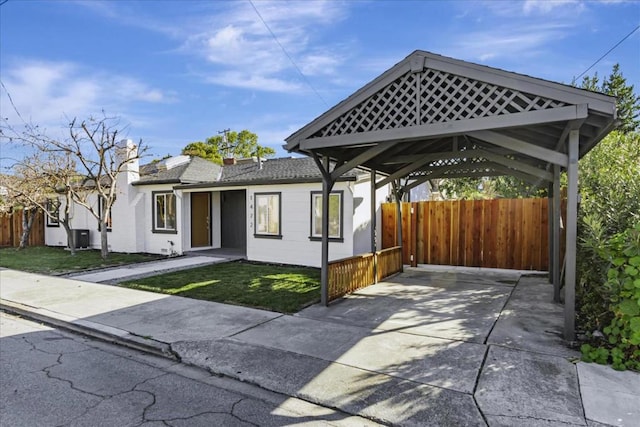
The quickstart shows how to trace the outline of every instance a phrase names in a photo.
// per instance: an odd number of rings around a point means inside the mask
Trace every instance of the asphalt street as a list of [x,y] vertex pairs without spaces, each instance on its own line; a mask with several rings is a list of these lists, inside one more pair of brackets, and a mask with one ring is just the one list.
[[201,426],[346,425],[350,426],[373,425],[370,421],[258,388],[232,379],[212,375],[206,371],[163,358],[148,355],[130,349],[72,334],[4,313],[0,314],[0,425],[5,426]]

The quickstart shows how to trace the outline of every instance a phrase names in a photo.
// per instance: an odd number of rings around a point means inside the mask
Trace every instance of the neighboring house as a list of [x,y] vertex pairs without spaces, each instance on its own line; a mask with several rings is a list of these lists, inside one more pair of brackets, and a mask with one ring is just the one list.
[[[248,260],[312,266],[320,266],[321,208],[321,174],[312,158],[243,159],[228,165],[221,166],[200,158],[181,155],[141,166],[134,160],[118,178],[118,194],[112,209],[108,239],[111,252],[143,252],[169,255],[204,249],[225,248],[244,253]],[[370,202],[371,190],[369,173],[354,170],[342,176],[334,186],[330,200],[330,259],[338,259],[370,251]],[[100,238],[96,220],[83,207],[74,206],[72,218],[72,229],[89,229],[90,247],[99,248]],[[46,245],[66,246],[65,229],[49,223],[45,233]],[[390,190],[385,186],[376,192],[378,224],[380,220],[379,204],[386,200]]]

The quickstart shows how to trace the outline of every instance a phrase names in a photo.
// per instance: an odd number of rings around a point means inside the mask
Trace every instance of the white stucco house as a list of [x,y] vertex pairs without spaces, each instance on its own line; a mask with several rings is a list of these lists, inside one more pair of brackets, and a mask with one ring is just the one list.
[[[134,159],[118,178],[118,194],[111,213],[108,241],[111,251],[132,253],[139,252],[172,255],[179,255],[189,251],[225,248],[244,255],[249,260],[319,267],[320,263],[321,209],[321,175],[312,158],[242,159],[221,166],[200,158],[181,155],[141,166]],[[330,259],[338,259],[370,251],[370,225],[371,195],[370,174],[354,170],[342,176],[335,184],[330,199]],[[89,231],[89,248],[100,248],[100,237],[96,219],[84,207],[76,206],[72,210],[71,228]],[[67,246],[67,240],[64,228],[48,221],[45,231],[45,243],[50,246]],[[385,186],[376,191],[377,215],[380,216],[379,204],[385,201],[390,189]]]

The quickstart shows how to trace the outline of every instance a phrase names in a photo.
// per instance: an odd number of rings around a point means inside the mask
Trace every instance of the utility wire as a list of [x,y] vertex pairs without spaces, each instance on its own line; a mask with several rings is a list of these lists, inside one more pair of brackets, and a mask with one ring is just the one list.
[[251,5],[259,18],[272,37],[281,49],[303,79],[306,83],[325,105],[328,109],[329,107],[328,103],[325,100],[315,88],[299,67],[291,56],[280,42],[275,34],[271,29],[262,16],[256,7],[252,0],[248,0]]
[[6,94],[8,99],[9,100],[12,107],[17,115],[24,124],[27,125],[27,123],[24,119],[20,113],[11,96],[11,95],[6,87],[2,81],[0,79],[0,85]]
[[629,33],[619,41],[603,55],[584,71],[574,79],[577,83],[577,80],[585,74],[591,69],[622,43],[640,28],[640,25],[638,25]]

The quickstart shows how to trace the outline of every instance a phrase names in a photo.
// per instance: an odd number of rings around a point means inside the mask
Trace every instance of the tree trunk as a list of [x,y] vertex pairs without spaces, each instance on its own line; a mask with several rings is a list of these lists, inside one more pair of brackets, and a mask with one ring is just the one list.
[[100,228],[101,240],[101,256],[103,260],[106,260],[108,256],[108,241],[107,228],[106,221],[103,221]]
[[36,209],[22,209],[22,224],[23,230],[18,249],[19,250],[23,249],[27,247],[30,234],[31,230],[37,211]]
[[75,237],[69,223],[68,218],[63,221],[59,221],[63,226],[67,235],[68,244],[70,252],[72,256],[76,254],[75,239]]

